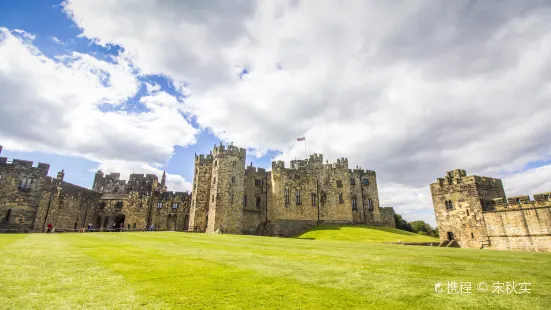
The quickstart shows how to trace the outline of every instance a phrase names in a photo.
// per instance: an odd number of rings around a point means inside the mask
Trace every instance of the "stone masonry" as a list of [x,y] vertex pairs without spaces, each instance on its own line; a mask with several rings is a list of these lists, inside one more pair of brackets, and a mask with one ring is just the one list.
[[132,174],[128,182],[119,179],[120,174],[116,173],[105,175],[100,171],[96,173],[92,190],[75,185],[64,181],[64,171],[59,172],[56,178],[48,177],[49,165],[42,163],[35,165],[29,161],[14,159],[10,162],[6,157],[0,157],[0,232],[45,231],[48,224],[52,224],[57,231],[72,231],[85,228],[91,223],[94,230],[108,230],[119,229],[122,222],[124,229],[144,229],[153,225],[156,230],[188,230],[191,195],[186,192],[168,192],[165,183],[165,174],[160,183],[155,175]]
[[358,224],[395,226],[393,208],[386,208],[382,213],[379,204],[376,176],[374,171],[358,169],[348,169],[348,161],[344,158],[338,159],[336,163],[323,163],[323,155],[313,154],[306,160],[292,160],[290,168],[286,168],[282,161],[272,161],[272,171],[245,165],[246,159],[246,150],[232,145],[227,146],[216,145],[209,155],[195,155],[195,171],[189,229],[194,231],[290,236],[309,227],[323,223],[336,224]]
[[551,252],[551,192],[543,193],[534,195],[534,201],[527,195],[506,198],[501,179],[476,176],[467,176],[464,170],[457,169],[449,172],[444,178],[438,178],[436,182],[430,185],[435,213],[441,241],[448,242],[455,240],[461,247],[472,248],[488,248],[508,250],[540,251]]
[[121,180],[119,172],[106,174],[99,170],[95,175],[92,190],[65,182],[63,170],[54,179],[48,176],[49,164],[40,163],[35,166],[32,162],[14,159],[11,163],[5,158],[0,157],[0,232],[13,231],[44,231],[50,222],[58,231],[78,230],[92,224],[93,229],[104,231],[118,230],[122,223],[125,230],[145,229],[153,226],[155,230],[174,230],[219,233],[291,236],[311,226],[322,224],[354,224],[394,226],[394,210],[390,208],[380,208],[375,171],[349,168],[347,159],[341,158],[335,163],[323,163],[323,155],[313,154],[309,159],[291,161],[291,167],[287,169],[282,161],[272,162],[272,171],[246,165],[246,150],[232,145],[225,146],[221,144],[207,155],[196,155],[192,193],[167,191],[165,173],[160,182],[155,174],[131,174],[128,181]]

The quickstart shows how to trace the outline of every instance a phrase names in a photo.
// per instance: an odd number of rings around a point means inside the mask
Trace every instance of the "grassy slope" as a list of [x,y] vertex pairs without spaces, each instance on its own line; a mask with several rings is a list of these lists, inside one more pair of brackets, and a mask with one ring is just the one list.
[[[531,253],[389,245],[385,244],[272,238],[266,237],[180,233],[146,233],[46,234],[0,235],[0,308],[11,309],[46,308],[65,309],[86,308],[163,309],[167,308],[182,309],[266,309],[270,308],[287,309],[356,308],[399,309],[543,309],[551,305],[551,253]],[[458,281],[482,282],[513,281],[532,282],[532,295],[503,295],[475,292],[469,295],[435,294],[433,290],[435,282]]]
[[393,228],[378,226],[342,226],[320,225],[296,237],[298,238],[307,239],[344,241],[365,242],[371,243],[390,242],[396,242],[400,241],[405,242],[438,242],[438,239],[409,232]]

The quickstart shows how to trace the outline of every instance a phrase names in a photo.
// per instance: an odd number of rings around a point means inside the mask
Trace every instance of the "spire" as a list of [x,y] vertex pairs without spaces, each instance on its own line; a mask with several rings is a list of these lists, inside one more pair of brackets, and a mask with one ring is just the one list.
[[164,170],[163,173],[161,183],[162,188],[164,188],[164,187],[166,183],[166,173]]

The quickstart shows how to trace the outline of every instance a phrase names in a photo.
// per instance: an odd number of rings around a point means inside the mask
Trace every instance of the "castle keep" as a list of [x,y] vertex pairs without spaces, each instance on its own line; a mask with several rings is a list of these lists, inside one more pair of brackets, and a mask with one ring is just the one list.
[[209,232],[238,233],[288,236],[306,228],[321,223],[343,224],[350,223],[394,226],[394,212],[391,208],[380,212],[375,171],[348,168],[348,161],[344,158],[338,159],[336,163],[323,163],[323,155],[313,154],[306,160],[292,160],[290,168],[286,168],[282,161],[273,161],[271,171],[251,166],[245,167],[247,150],[233,146],[215,145],[211,154],[195,156],[195,172],[189,224],[191,229]]
[[107,230],[120,227],[121,222],[125,229],[143,229],[152,225],[157,230],[173,230],[218,233],[290,236],[308,227],[322,223],[383,225],[394,226],[394,210],[390,208],[380,208],[375,171],[348,168],[348,161],[344,158],[338,159],[336,163],[323,163],[323,155],[313,154],[309,159],[291,161],[291,167],[287,169],[282,161],[272,162],[272,171],[246,165],[246,150],[232,145],[226,146],[219,144],[208,155],[196,155],[192,194],[185,192],[171,192],[167,190],[165,174],[160,182],[155,174],[131,174],[128,181],[120,180],[120,173],[105,174],[100,171],[96,172],[92,190],[65,182],[63,170],[54,178],[48,177],[49,165],[41,163],[35,166],[32,162],[15,159],[9,163],[6,157],[0,157],[0,231],[44,231],[47,224],[51,223],[58,230],[72,230],[86,227],[90,222],[94,229]]
[[462,247],[471,248],[488,248],[512,250],[539,251],[551,252],[551,192],[535,194],[533,200],[527,195],[506,198],[501,179],[476,176],[467,176],[464,170],[457,169],[449,172],[444,178],[438,178],[436,182],[430,185],[435,213],[441,241],[443,245],[454,243]]

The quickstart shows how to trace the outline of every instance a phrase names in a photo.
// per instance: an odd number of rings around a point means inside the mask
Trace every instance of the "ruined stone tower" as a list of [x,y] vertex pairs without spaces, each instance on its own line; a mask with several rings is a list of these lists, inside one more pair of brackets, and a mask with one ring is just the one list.
[[247,198],[244,194],[244,186],[246,151],[244,148],[240,148],[230,145],[226,148],[223,144],[219,146],[215,146],[213,152],[212,176],[210,190],[207,227],[206,231],[211,232],[220,231],[224,233],[232,233],[241,234],[243,225],[243,207],[247,202]]

